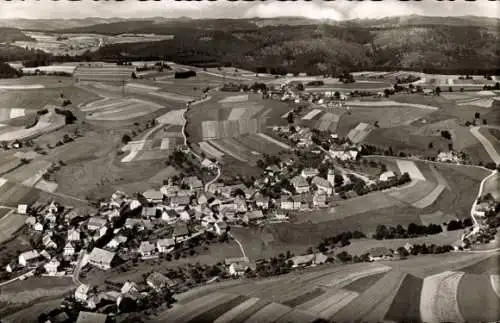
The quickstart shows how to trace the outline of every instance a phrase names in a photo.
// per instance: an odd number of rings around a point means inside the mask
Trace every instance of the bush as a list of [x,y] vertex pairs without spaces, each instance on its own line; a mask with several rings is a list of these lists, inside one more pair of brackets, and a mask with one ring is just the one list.
[[128,144],[132,139],[131,138],[128,134],[124,134],[126,135],[123,135],[122,139],[122,143],[124,144]]

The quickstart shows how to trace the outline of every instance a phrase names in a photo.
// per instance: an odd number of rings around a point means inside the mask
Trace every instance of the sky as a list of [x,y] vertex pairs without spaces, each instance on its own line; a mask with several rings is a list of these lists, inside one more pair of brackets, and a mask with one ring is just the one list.
[[249,2],[220,0],[216,1],[176,1],[172,0],[152,1],[127,0],[121,1],[101,1],[83,0],[78,1],[60,0],[44,0],[4,1],[0,0],[0,19],[20,18],[35,19],[103,17],[141,18],[158,17],[174,18],[183,16],[193,18],[240,18],[292,16],[300,16],[310,18],[340,20],[359,18],[377,18],[415,14],[431,16],[455,16],[470,15],[494,17],[500,17],[500,1],[483,0],[469,1],[464,0],[448,1],[427,0],[413,1],[386,0],[382,1],[353,1],[343,0],[323,1],[319,0],[305,1],[279,1],[273,0]]

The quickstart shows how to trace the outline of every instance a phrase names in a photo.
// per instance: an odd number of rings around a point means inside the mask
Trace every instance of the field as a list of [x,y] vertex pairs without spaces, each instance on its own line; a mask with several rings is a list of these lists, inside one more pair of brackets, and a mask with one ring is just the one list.
[[[498,296],[494,293],[489,275],[473,275],[454,270],[463,263],[474,263],[481,259],[481,255],[451,253],[444,255],[429,255],[410,257],[406,260],[346,265],[326,265],[297,271],[281,276],[257,280],[242,279],[212,284],[191,290],[178,296],[179,300],[171,309],[164,311],[151,322],[158,322],[167,318],[177,322],[192,322],[203,319],[216,322],[261,322],[272,315],[273,320],[279,322],[311,322],[317,318],[340,322],[367,321],[367,322],[396,321],[414,322],[419,321],[433,322],[494,321],[500,318],[498,303]],[[412,272],[426,272],[423,277]],[[480,310],[469,310],[472,306]]]
[[372,125],[365,123],[359,123],[357,126],[352,129],[347,133],[347,137],[351,142],[355,143],[359,143],[363,141],[370,133],[374,128]]
[[248,163],[254,165],[258,159],[262,158],[262,154],[266,153],[271,154],[278,154],[281,152],[289,150],[289,146],[274,139],[262,133],[257,133],[255,134],[247,134],[232,138],[228,138],[218,139],[200,142],[199,145],[202,151],[206,154],[215,158],[220,159],[224,156],[229,156],[241,162]]
[[235,137],[243,134],[252,133],[256,133],[261,131],[262,127],[260,120],[256,119],[241,119],[237,120],[228,120],[218,121],[206,120],[201,123],[203,140],[218,139],[218,138]]
[[135,72],[135,67],[111,66],[106,67],[79,67],[75,70],[74,75],[76,80],[80,82],[83,81],[119,81],[131,79],[132,72]]
[[13,234],[17,231],[24,225],[25,221],[25,217],[14,213],[9,213],[3,216],[0,220],[0,244],[12,238]]
[[111,98],[107,98],[89,104],[80,108],[81,111],[87,113],[87,119],[91,120],[118,121],[131,119],[150,114],[163,107],[154,103],[132,98],[127,99]]

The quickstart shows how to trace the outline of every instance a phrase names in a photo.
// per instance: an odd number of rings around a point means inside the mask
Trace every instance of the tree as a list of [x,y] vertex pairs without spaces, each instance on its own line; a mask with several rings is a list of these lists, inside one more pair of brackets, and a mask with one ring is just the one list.
[[409,252],[403,247],[399,247],[397,250],[397,251],[400,256],[400,257],[405,258],[409,256]]
[[449,131],[447,130],[443,130],[442,132],[441,130],[441,135],[444,139],[451,140],[451,135]]
[[429,149],[433,149],[433,144],[431,141],[428,146]]
[[296,87],[298,91],[304,91],[305,87],[304,87],[303,83],[299,82],[301,83],[298,83]]
[[287,116],[287,120],[289,124],[293,124],[294,122],[294,116],[293,112],[290,111]]
[[460,88],[460,92],[464,92],[464,88]]
[[436,95],[438,95],[439,96],[441,92],[441,88],[439,87],[440,86],[436,87],[435,91]]
[[131,76],[133,79],[137,79],[137,76],[135,72],[132,72]]
[[487,125],[487,120],[485,119],[481,120],[483,121],[483,125]]
[[480,117],[480,113],[478,112],[476,112],[474,116],[475,119],[479,119]]
[[126,135],[123,135],[122,139],[122,143],[124,144],[128,144],[132,139],[131,138],[128,134],[124,134]]

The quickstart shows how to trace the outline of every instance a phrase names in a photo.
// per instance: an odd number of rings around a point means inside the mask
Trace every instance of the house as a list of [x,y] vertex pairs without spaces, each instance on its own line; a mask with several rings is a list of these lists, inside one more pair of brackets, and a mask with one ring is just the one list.
[[37,250],[31,250],[21,253],[18,257],[18,261],[19,265],[26,267],[29,267],[39,260],[40,255]]
[[301,176],[305,178],[308,178],[316,176],[319,174],[319,170],[315,168],[306,168],[301,171]]
[[75,242],[80,241],[81,238],[80,231],[75,229],[69,229],[67,233],[67,241],[71,242]]
[[204,205],[208,203],[208,199],[207,195],[203,192],[199,194],[197,198],[197,203],[200,205]]
[[255,270],[255,265],[250,263],[251,262],[241,262],[237,263],[233,263],[229,266],[228,271],[231,276],[241,276],[245,274],[245,273],[248,269],[253,270]]
[[28,226],[33,227],[36,223],[36,217],[32,216],[28,216],[25,221],[25,224],[30,225]]
[[130,200],[129,206],[130,210],[134,210],[138,208],[143,205],[137,200],[132,200],[131,202]]
[[146,280],[147,285],[154,289],[154,290],[159,291],[166,287],[167,288],[171,288],[176,286],[176,282],[161,274],[157,272],[154,272],[148,276]]
[[157,209],[154,207],[143,207],[141,211],[141,216],[145,218],[152,218],[156,217],[156,213]]
[[235,211],[239,213],[243,213],[247,211],[248,210],[247,205],[245,200],[246,199],[240,196],[237,196],[234,201],[236,207]]
[[273,176],[280,173],[281,171],[281,170],[277,165],[273,164],[274,165],[267,166],[265,170],[268,175]]
[[131,218],[127,218],[127,219],[124,226],[129,229],[136,227],[140,232],[151,225],[151,221],[143,219]]
[[58,267],[60,266],[60,262],[56,259],[54,258],[44,265],[44,267],[46,271],[49,276],[55,276],[57,273]]
[[218,235],[221,235],[227,232],[228,227],[226,223],[223,221],[218,221],[220,222],[216,222],[214,226],[215,230]]
[[42,239],[42,242],[45,248],[49,249],[53,249],[57,248],[57,244],[53,241],[51,235],[49,234],[45,234]]
[[112,238],[106,245],[107,248],[114,249],[118,248],[121,244],[125,243],[128,239],[126,236],[120,234]]
[[172,236],[173,236],[176,242],[185,240],[185,239],[189,237],[189,231],[187,226],[186,223],[176,223],[173,227],[173,232]]
[[179,219],[183,221],[187,222],[191,220],[191,216],[189,212],[185,210],[182,211],[178,213],[179,215]]
[[144,198],[146,198],[147,201],[151,203],[160,203],[164,200],[163,199],[164,196],[162,191],[152,189],[148,189],[150,190],[147,190],[142,194]]
[[326,207],[327,205],[326,198],[326,194],[325,194],[322,192],[316,192],[313,197],[313,206],[316,207]]
[[396,177],[396,175],[391,171],[386,171],[379,176],[379,180],[382,181],[388,181]]
[[238,219],[235,212],[232,210],[228,209],[224,209],[220,211],[219,214],[225,222],[234,222]]
[[37,231],[38,232],[42,232],[44,231],[44,227],[42,223],[38,222],[37,223],[36,222],[34,226],[33,224],[33,230]]
[[161,193],[166,196],[169,197],[177,196],[178,191],[180,190],[179,186],[175,185],[166,185],[162,187],[161,186],[160,191]]
[[404,247],[407,251],[408,253],[412,253],[411,252],[413,249],[413,245],[411,243],[407,242]]
[[76,323],[104,323],[108,322],[108,318],[106,314],[97,313],[82,311],[80,311],[77,319]]
[[202,168],[205,168],[210,170],[217,169],[217,167],[216,163],[213,162],[206,158],[205,158],[201,163]]
[[186,206],[190,204],[190,196],[174,196],[170,198],[170,207],[175,208],[181,207],[181,208]]
[[92,237],[93,240],[96,241],[105,235],[108,230],[108,228],[104,226],[105,227],[101,227],[99,230],[95,231]]
[[19,204],[17,207],[17,213],[23,215],[27,215],[29,210],[28,211],[29,207],[28,204]]
[[314,266],[320,264],[322,264],[326,262],[327,258],[323,253],[312,253],[314,254],[310,254],[301,256],[296,256],[289,259],[293,264],[292,263],[292,268],[302,267],[309,266]]
[[96,247],[95,246],[89,256],[88,260],[90,264],[103,270],[108,270],[111,268],[113,261],[115,257],[115,253],[113,252],[108,251]]
[[311,184],[315,185],[317,187],[318,191],[325,193],[327,195],[332,195],[333,193],[333,189],[330,183],[325,179],[321,177],[317,176],[312,179]]
[[163,238],[165,239],[161,239],[157,240],[156,245],[156,247],[159,253],[165,253],[175,246],[175,240],[172,238]]
[[70,257],[74,255],[76,251],[74,246],[73,245],[71,241],[69,241],[64,247],[63,252],[63,256],[67,256]]
[[306,193],[309,192],[309,185],[304,177],[300,176],[295,176],[290,181],[293,186],[298,194]]
[[369,260],[371,261],[375,261],[391,259],[393,256],[393,252],[387,248],[385,247],[377,247],[369,250],[368,255],[369,253]]
[[270,198],[267,196],[262,195],[261,193],[257,193],[256,195],[255,193],[254,199],[257,207],[264,209],[268,209],[269,208],[269,204]]
[[177,221],[178,217],[179,219],[179,214],[174,210],[171,209],[167,209],[162,211],[161,219],[170,223]]
[[358,157],[359,152],[357,150],[349,149],[348,150],[342,149],[331,149],[329,150],[331,157],[339,159],[343,161],[352,160],[356,160]]
[[138,286],[137,285],[135,282],[126,281],[123,285],[120,292],[122,293],[120,294],[125,294],[131,292],[138,292],[139,290]]
[[436,160],[439,162],[451,162],[455,163],[459,161],[459,157],[458,156],[455,152],[451,151],[447,152],[441,152],[437,155]]
[[40,257],[46,258],[44,259],[46,260],[50,260],[52,258],[50,254],[45,250],[42,250],[40,253]]
[[106,219],[99,217],[95,216],[90,218],[89,219],[87,223],[87,229],[90,231],[95,231],[105,227],[106,223],[107,223]]
[[224,185],[223,183],[213,183],[209,185],[208,184],[207,192],[214,194],[219,193],[221,188],[225,186]]
[[105,212],[102,213],[102,216],[106,217],[109,220],[107,221],[112,221],[113,218],[116,218],[120,216],[120,210],[115,208],[116,209],[109,210]]
[[83,303],[87,301],[88,296],[90,289],[90,285],[84,284],[80,284],[77,288],[74,295],[75,300],[76,300]]
[[243,218],[243,221],[248,224],[251,223],[257,223],[264,219],[264,215],[262,211],[260,210],[254,210],[246,213],[245,214]]
[[286,210],[299,210],[301,207],[301,201],[290,196],[282,196],[280,200],[280,208]]
[[182,183],[188,186],[190,190],[198,190],[203,188],[203,184],[201,180],[198,177],[194,176],[191,176],[183,178]]
[[54,223],[52,224],[56,223],[57,218],[56,214],[52,213],[48,213],[44,216],[44,220],[49,223]]
[[149,241],[142,241],[138,249],[138,251],[141,255],[143,257],[147,257],[152,256],[155,250],[155,245],[150,243]]

